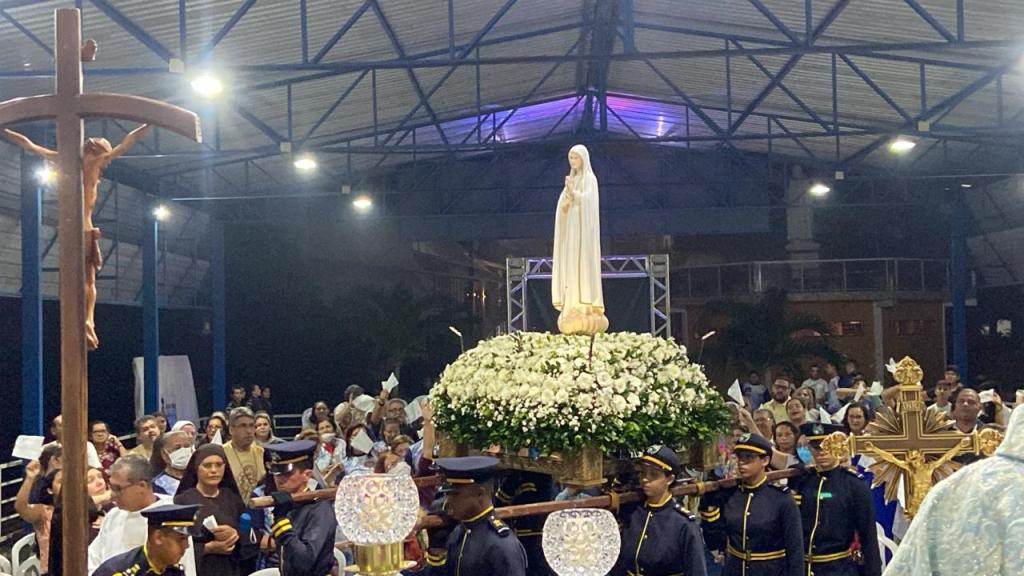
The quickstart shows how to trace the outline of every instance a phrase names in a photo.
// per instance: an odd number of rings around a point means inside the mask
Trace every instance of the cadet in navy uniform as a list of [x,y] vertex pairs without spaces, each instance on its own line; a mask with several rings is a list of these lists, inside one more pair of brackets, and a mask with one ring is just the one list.
[[781,489],[767,483],[765,471],[772,453],[771,443],[758,434],[744,434],[736,443],[734,451],[737,459],[738,485],[704,495],[700,507],[705,538],[711,550],[725,550],[723,576],[799,576],[804,573],[802,534],[799,510],[792,498]]
[[498,459],[477,455],[476,457],[442,458],[436,461],[439,470],[445,477],[445,512],[459,523],[449,534],[446,530],[432,529],[429,533],[430,546],[426,555],[429,576],[525,576],[527,572],[527,557],[523,547],[509,526],[493,515],[494,476],[497,472]]
[[189,538],[193,532],[195,524],[195,517],[199,507],[195,505],[179,505],[169,504],[143,510],[140,514],[148,520],[148,534],[146,544],[113,557],[104,562],[93,572],[91,576],[141,576],[145,575],[168,576],[185,576],[184,568],[179,563],[189,546]]
[[623,509],[622,539],[619,558],[611,572],[611,576],[706,576],[704,543],[695,517],[673,499],[670,489],[680,475],[680,465],[675,452],[667,447],[651,447],[640,459],[640,481],[646,500],[643,504],[635,504]]
[[295,503],[292,497],[308,490],[308,482],[313,474],[313,455],[317,444],[311,440],[298,440],[265,446],[265,450],[270,454],[268,469],[276,489],[271,495],[275,504],[273,509],[274,519],[271,529],[280,560],[280,576],[323,576],[330,574],[336,563],[333,553],[337,523],[331,502],[324,499],[300,503]]
[[[495,495],[497,506],[513,505],[513,506],[552,501],[555,497],[554,482],[550,475],[524,471],[513,471],[502,483]],[[531,576],[548,576],[553,575],[544,555],[542,547],[543,526],[547,516],[539,514],[510,519],[508,523],[523,546],[527,554],[528,568],[527,573]]]
[[[821,441],[831,433],[844,430],[842,426],[814,423],[807,423],[801,426],[801,433],[808,439],[815,466],[808,474],[790,481],[794,489],[793,496],[800,508],[806,554],[805,558],[806,574],[817,576],[881,576],[881,562],[877,541],[872,495],[868,487],[855,471],[842,467],[836,457],[821,449]],[[855,535],[859,537],[863,566],[858,566],[851,550]]]

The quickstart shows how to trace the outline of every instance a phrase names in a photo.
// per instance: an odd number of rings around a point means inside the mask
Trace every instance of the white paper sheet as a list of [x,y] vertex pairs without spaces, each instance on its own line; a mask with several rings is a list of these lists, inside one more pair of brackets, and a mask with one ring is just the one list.
[[381,382],[382,389],[390,394],[393,389],[399,385],[399,381],[394,372],[392,372],[387,380]]
[[364,453],[370,453],[373,447],[373,442],[368,435],[365,430],[360,430],[360,432],[353,437],[350,442],[352,447]]
[[744,405],[744,401],[740,384],[738,379],[736,379],[729,388],[727,392],[727,395],[738,403],[741,407]]
[[14,448],[12,452],[12,457],[28,460],[37,460],[41,454],[45,438],[41,436],[19,435],[16,439]]

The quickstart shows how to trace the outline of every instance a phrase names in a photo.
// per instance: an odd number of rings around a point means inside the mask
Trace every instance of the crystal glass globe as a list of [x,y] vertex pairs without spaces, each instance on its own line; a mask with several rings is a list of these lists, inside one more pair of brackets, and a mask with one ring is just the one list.
[[559,510],[549,515],[543,528],[542,545],[545,557],[553,570],[560,576],[603,576],[610,571],[618,557],[621,543],[618,525],[613,514],[607,510],[588,508]]
[[417,489],[411,477],[405,476],[378,474],[360,474],[343,478],[336,493],[335,512],[338,523],[346,537],[357,545],[387,544],[402,541],[413,529],[417,520],[419,502]]

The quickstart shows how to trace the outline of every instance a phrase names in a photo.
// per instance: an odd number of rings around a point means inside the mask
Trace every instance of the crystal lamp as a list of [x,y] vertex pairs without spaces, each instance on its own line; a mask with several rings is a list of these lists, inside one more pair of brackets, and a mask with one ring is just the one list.
[[337,520],[345,536],[355,544],[355,565],[345,570],[369,576],[391,576],[415,564],[404,561],[402,543],[415,526],[418,515],[418,493],[412,477],[380,474],[360,474],[345,477],[338,486],[335,502],[335,512]]
[[545,557],[553,570],[560,576],[603,576],[610,571],[618,557],[621,544],[618,525],[613,514],[607,510],[590,508],[560,510],[549,515],[543,528],[542,545]]

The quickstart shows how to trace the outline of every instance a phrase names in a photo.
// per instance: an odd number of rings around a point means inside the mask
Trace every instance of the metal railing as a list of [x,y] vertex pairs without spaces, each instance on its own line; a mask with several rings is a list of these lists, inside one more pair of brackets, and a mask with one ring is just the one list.
[[[15,509],[16,494],[24,479],[24,460],[15,459],[8,462],[0,463],[0,545],[4,546],[16,540],[25,534],[26,523],[20,519]],[[277,435],[283,438],[290,438],[302,430],[301,414],[281,414],[274,416],[274,428]],[[118,437],[129,445],[133,443],[136,434],[131,434]],[[204,426],[207,418],[201,418],[199,425]]]
[[[674,295],[685,298],[719,298],[761,293],[772,288],[783,289],[791,293],[855,293],[878,292],[945,292],[950,286],[948,261],[936,259],[879,258],[875,259],[846,259],[750,262],[680,268],[672,271],[671,278]],[[969,282],[973,289],[974,281],[973,275]]]

